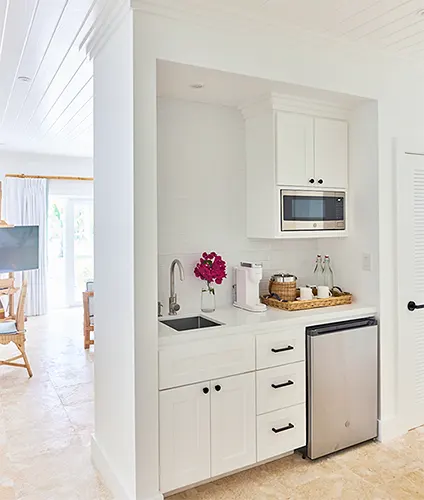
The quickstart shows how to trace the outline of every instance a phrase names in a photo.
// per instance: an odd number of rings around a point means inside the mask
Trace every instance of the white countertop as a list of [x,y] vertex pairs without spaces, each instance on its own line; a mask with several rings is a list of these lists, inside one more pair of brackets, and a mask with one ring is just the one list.
[[350,305],[321,308],[311,310],[287,311],[271,308],[261,313],[248,312],[234,307],[218,308],[214,313],[203,313],[199,311],[186,312],[173,316],[162,317],[161,320],[184,318],[198,315],[221,324],[220,326],[185,331],[179,332],[166,325],[159,322],[159,348],[195,341],[221,337],[234,334],[252,334],[265,333],[269,331],[274,331],[280,327],[293,323],[308,326],[325,323],[346,320],[375,315],[377,311],[376,307],[368,306],[354,303]]

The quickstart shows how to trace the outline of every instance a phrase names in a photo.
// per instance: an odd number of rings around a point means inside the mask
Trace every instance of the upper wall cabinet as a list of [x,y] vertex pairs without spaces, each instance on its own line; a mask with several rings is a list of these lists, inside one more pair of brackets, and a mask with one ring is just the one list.
[[[247,236],[251,238],[304,238],[339,237],[347,235],[347,229],[311,231],[282,229],[283,211],[281,191],[348,191],[348,120],[350,109],[337,106],[333,103],[329,103],[296,97],[272,94],[261,101],[242,108],[245,121],[246,140]],[[308,216],[298,212],[299,221]],[[320,214],[319,209],[314,215],[320,223]],[[346,228],[348,224],[346,206],[345,211]]]
[[339,120],[323,118],[317,118],[300,114],[275,111],[275,144],[276,174],[277,184],[283,186],[336,188],[343,189],[347,188],[348,134],[347,122]]
[[309,181],[314,177],[314,120],[309,116],[291,113],[277,112],[276,117],[275,146],[276,170],[277,184],[281,185],[302,186],[308,185]]
[[314,118],[314,153],[315,179],[321,187],[342,189],[347,188],[348,170],[348,125],[346,121],[321,118]]

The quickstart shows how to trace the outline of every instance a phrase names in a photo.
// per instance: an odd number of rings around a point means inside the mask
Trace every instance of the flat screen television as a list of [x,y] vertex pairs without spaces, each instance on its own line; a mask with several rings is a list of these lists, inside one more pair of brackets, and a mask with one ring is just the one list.
[[13,227],[6,227],[0,228],[0,273],[13,272],[36,269],[39,267],[39,226],[15,226]]

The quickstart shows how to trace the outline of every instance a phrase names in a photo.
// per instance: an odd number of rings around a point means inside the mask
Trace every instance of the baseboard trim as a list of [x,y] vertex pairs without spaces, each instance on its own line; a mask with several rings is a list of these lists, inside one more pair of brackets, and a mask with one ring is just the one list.
[[378,431],[377,440],[381,442],[385,442],[398,437],[402,436],[408,432],[408,428],[400,418],[396,417],[392,417],[384,420],[378,420]]
[[[96,439],[94,433],[91,437],[91,455],[94,465],[101,475],[106,485],[111,491],[114,496],[115,500],[136,500],[129,495],[112,469],[104,453],[100,447]],[[160,500],[159,498],[151,500]]]
[[[99,445],[94,434],[91,437],[91,455],[93,463],[96,468],[101,475],[106,485],[110,490],[114,496],[114,500],[135,500],[137,499],[127,492],[118,478],[113,471],[105,454]],[[144,497],[143,500],[164,500],[164,496],[159,492],[154,495],[155,496]]]
[[151,497],[147,500],[164,500],[164,495],[160,493],[158,493],[153,497]]

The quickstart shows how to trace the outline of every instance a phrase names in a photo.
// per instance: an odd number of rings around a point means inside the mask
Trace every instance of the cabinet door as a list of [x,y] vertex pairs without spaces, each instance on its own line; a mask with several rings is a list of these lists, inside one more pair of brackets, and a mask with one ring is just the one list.
[[210,477],[210,383],[208,382],[160,392],[160,484],[162,492],[167,492],[206,479]]
[[256,427],[255,390],[255,373],[250,373],[217,380],[211,382],[211,467],[212,477],[252,464],[256,462]]
[[313,118],[305,115],[300,115],[292,113],[276,112],[276,158],[277,180],[277,185],[296,186],[311,186],[310,180],[314,178],[314,157]]
[[319,186],[330,188],[346,188],[348,175],[348,126],[347,122],[332,119],[316,118],[315,121],[315,179]]

